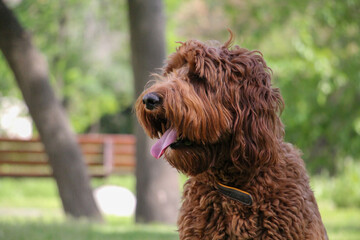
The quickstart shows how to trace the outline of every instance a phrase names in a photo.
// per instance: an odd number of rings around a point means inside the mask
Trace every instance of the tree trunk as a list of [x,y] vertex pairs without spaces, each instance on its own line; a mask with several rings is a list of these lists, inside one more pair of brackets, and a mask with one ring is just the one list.
[[[137,147],[136,151],[137,159],[136,177],[137,181],[137,197],[136,222],[154,222],[175,223],[179,206],[179,195],[178,176],[175,170],[171,168],[169,164],[163,160],[157,160],[149,155],[152,142],[145,134],[138,123],[136,127]],[[165,57],[165,47],[164,26],[163,5],[161,0],[128,0],[129,10],[131,39],[132,63],[135,81],[136,97],[143,91],[145,85],[149,79],[151,73],[162,67]]]
[[53,170],[53,174],[57,184],[65,213],[75,217],[85,217],[93,220],[102,221],[102,217],[97,207],[93,197],[85,164],[79,147],[61,106],[57,100],[49,83],[47,64],[42,56],[32,44],[30,35],[23,29],[13,14],[5,5],[2,0],[0,0],[0,47],[9,65],[13,72],[26,104],[38,130]]

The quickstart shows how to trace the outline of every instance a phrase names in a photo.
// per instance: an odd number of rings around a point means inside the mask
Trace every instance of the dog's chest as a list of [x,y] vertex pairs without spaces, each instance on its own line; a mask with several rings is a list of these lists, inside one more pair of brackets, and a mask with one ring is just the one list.
[[258,228],[258,221],[255,214],[252,212],[252,208],[223,195],[213,188],[205,186],[200,186],[196,184],[189,188],[185,189],[184,194],[184,201],[180,212],[179,223],[179,229],[181,234],[187,234],[190,236],[198,235],[199,239],[248,239],[255,236]]

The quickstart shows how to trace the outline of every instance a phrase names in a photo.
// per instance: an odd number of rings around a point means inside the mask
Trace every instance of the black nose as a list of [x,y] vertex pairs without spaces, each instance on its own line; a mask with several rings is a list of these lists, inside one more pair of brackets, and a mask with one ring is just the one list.
[[147,109],[150,110],[152,110],[159,105],[160,105],[161,101],[161,99],[159,95],[155,93],[152,92],[147,94],[143,97],[143,104],[145,104]]

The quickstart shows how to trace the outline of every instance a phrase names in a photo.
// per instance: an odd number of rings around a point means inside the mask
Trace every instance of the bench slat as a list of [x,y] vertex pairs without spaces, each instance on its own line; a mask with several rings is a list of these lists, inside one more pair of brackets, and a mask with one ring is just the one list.
[[[85,161],[89,172],[92,177],[103,177],[112,174],[133,173],[135,165],[135,138],[133,135],[99,134],[86,134],[76,136],[84,156]],[[0,137],[0,177],[51,177],[52,175],[43,146],[39,138],[34,138],[26,140],[22,139],[13,139]]]

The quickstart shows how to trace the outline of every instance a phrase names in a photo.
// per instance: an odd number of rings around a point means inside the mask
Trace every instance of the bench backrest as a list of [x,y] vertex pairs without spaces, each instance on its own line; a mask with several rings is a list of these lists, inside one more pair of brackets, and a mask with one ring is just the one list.
[[[111,174],[116,174],[133,173],[135,164],[135,137],[131,135],[93,134],[77,135],[79,144],[83,153],[90,175],[94,177],[102,177]],[[52,176],[52,172],[47,160],[47,155],[45,154],[42,142],[37,138],[27,140],[19,139],[0,138],[0,177],[47,177]]]

